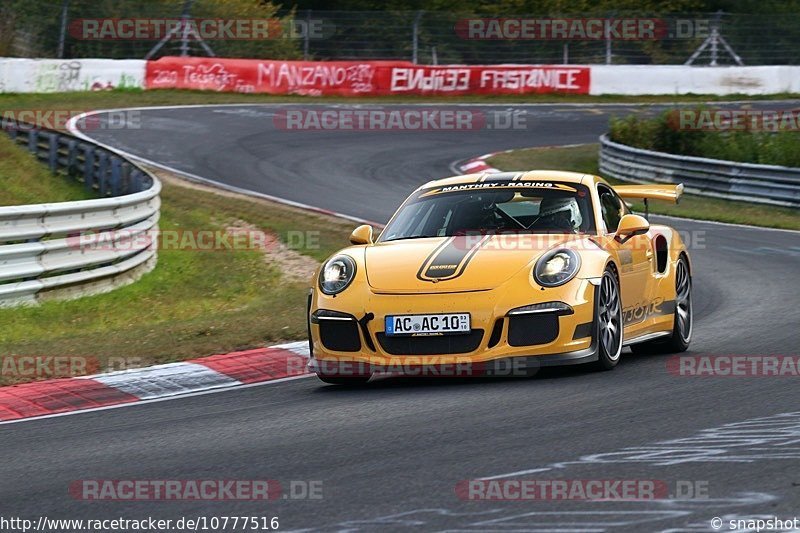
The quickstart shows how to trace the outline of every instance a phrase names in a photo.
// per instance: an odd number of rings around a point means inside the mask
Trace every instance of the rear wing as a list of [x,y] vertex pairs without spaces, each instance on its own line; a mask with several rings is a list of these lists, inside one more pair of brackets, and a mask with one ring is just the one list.
[[683,184],[672,185],[660,184],[648,184],[646,185],[618,185],[612,187],[619,196],[624,199],[643,199],[645,208],[645,218],[649,219],[649,200],[651,199],[671,202],[677,204],[683,192]]
[[683,193],[683,184],[671,185],[649,184],[647,185],[616,185],[612,187],[619,196],[624,199],[644,199],[646,203],[649,199],[666,201],[674,203],[678,203],[679,198]]

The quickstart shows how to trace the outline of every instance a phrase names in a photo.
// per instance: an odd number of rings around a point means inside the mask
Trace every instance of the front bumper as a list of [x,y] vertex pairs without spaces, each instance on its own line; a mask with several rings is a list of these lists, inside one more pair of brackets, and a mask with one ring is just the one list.
[[530,376],[543,367],[582,364],[598,361],[597,343],[592,339],[590,346],[584,349],[565,353],[535,356],[514,356],[474,362],[469,361],[453,362],[423,363],[408,359],[400,360],[396,358],[384,364],[378,364],[342,359],[333,360],[327,358],[320,360],[313,358],[308,362],[308,367],[311,372],[328,376],[367,376],[375,374],[399,374],[407,376],[442,377],[517,377]]
[[[363,375],[381,372],[420,375],[516,375],[530,372],[544,366],[583,363],[598,360],[594,338],[594,308],[595,286],[585,279],[576,279],[561,287],[541,290],[533,295],[528,291],[511,291],[506,288],[460,293],[414,294],[380,294],[367,290],[329,297],[314,291],[309,300],[309,329],[312,356],[308,367],[315,373],[337,375]],[[472,331],[467,335],[398,337],[385,336],[384,320],[387,315],[470,312]],[[557,301],[563,309],[548,311],[528,306]]]

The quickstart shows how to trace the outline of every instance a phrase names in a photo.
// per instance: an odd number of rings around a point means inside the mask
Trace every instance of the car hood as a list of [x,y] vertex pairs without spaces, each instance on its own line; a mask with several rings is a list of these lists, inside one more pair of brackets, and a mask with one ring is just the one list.
[[402,293],[461,292],[493,289],[507,281],[524,268],[531,268],[533,262],[546,251],[552,248],[580,238],[575,235],[507,235],[480,236],[437,237],[400,240],[380,243],[367,247],[365,251],[365,261],[368,283],[375,292]]

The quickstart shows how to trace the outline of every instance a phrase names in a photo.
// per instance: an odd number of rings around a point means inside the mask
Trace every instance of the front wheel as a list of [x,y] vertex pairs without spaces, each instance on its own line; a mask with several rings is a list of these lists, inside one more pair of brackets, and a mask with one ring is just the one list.
[[346,376],[336,376],[317,373],[317,377],[322,381],[328,384],[353,386],[357,386],[366,384],[372,376],[370,375]]
[[632,345],[631,350],[636,354],[673,353],[679,353],[687,350],[691,339],[693,327],[692,298],[692,282],[687,259],[682,255],[676,264],[675,277],[676,290],[675,309],[672,332],[670,337]]
[[619,283],[615,273],[609,269],[604,272],[599,289],[597,300],[595,304],[596,330],[595,330],[598,354],[598,359],[594,366],[599,370],[611,370],[619,363],[621,356],[623,337],[622,313],[621,309]]

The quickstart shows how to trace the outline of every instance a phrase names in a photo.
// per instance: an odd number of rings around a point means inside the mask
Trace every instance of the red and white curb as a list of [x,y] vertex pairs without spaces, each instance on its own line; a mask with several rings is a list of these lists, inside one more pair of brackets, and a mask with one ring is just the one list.
[[195,394],[215,390],[304,376],[310,374],[306,367],[309,355],[308,343],[303,341],[264,348],[218,355],[182,362],[83,377],[48,380],[0,388],[0,423],[97,409]]
[[486,163],[486,160],[502,152],[494,152],[470,159],[464,162],[455,165],[455,170],[462,174],[485,173],[497,173],[502,171],[495,168]]

